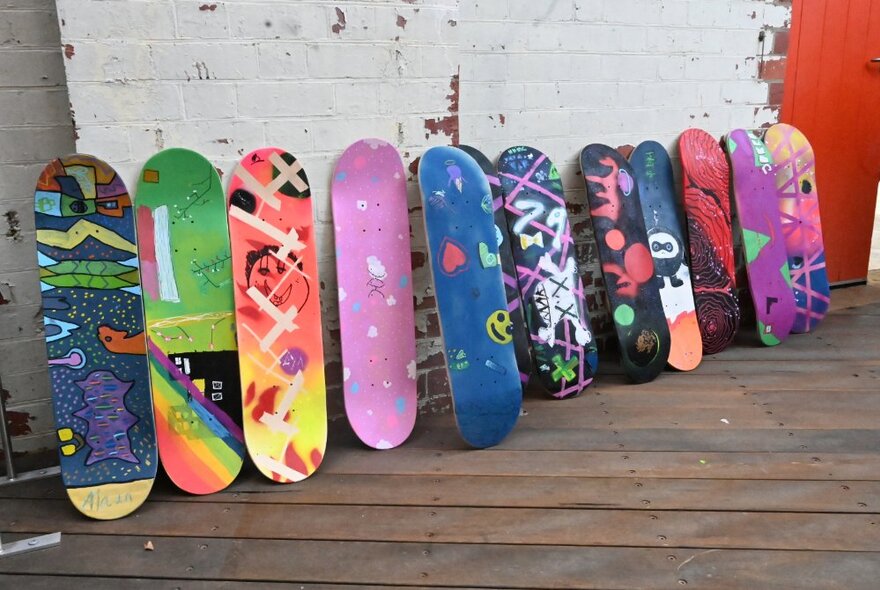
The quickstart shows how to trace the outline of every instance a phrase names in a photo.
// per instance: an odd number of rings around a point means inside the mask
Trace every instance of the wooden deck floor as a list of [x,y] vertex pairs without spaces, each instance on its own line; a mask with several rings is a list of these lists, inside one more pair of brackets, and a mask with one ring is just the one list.
[[58,478],[0,487],[0,530],[5,540],[62,530],[62,544],[57,548],[0,560],[0,588],[271,588],[285,581],[321,589],[377,586],[531,588],[879,588],[880,576],[880,286],[835,291],[835,310],[815,335],[798,336],[772,350],[742,343],[709,360],[691,374],[666,373],[650,385],[628,386],[619,375],[604,375],[580,399],[557,402],[530,396],[516,430],[497,448],[482,451],[464,450],[449,415],[421,420],[412,439],[400,450],[369,452],[343,432],[332,435],[325,463],[313,478],[293,486],[272,485],[250,469],[227,492],[206,497],[186,496],[161,479],[147,504],[131,517],[116,522],[87,522],[67,503]]

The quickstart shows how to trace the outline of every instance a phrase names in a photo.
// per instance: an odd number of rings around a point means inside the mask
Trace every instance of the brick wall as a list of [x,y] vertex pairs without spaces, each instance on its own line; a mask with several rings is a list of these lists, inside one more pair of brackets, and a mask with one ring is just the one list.
[[[68,112],[68,102],[61,53],[59,49],[59,29],[53,0],[0,0],[0,341],[0,376],[3,390],[0,394],[6,400],[16,455],[52,446],[53,423],[48,391],[45,345],[41,335],[40,294],[36,267],[33,192],[37,175],[49,159],[74,149],[73,131]],[[17,468],[28,469],[27,461],[16,460]]]
[[540,148],[556,163],[563,180],[593,325],[601,348],[613,328],[607,312],[578,161],[580,150],[589,143],[599,142],[617,146],[653,139],[665,144],[673,156],[678,133],[689,127],[700,127],[718,136],[736,127],[757,128],[778,120],[790,6],[757,0],[552,0],[541,3],[529,0],[483,1],[461,4],[462,66],[461,134],[464,141],[480,146],[493,157],[518,141]]
[[[416,159],[429,145],[460,142],[475,145],[493,157],[512,144],[527,143],[546,151],[559,167],[566,187],[596,330],[608,331],[577,161],[578,150],[595,141],[618,145],[653,138],[671,146],[680,130],[695,125],[719,135],[733,127],[759,127],[777,119],[778,87],[780,64],[769,56],[782,53],[790,10],[784,3],[761,0],[430,0],[255,0],[228,2],[177,0],[57,0],[69,89],[81,151],[93,152],[115,165],[132,186],[141,163],[162,147],[181,146],[201,151],[227,173],[242,154],[262,145],[280,145],[302,159],[314,190],[318,219],[329,382],[335,386],[331,396],[331,415],[340,412],[338,334],[328,186],[334,161],[349,143],[364,136],[381,136],[398,145],[412,173]],[[424,237],[416,184],[409,184],[419,339],[419,386],[425,411],[445,411],[449,405],[434,302],[430,295]]]
[[[240,2],[212,2],[181,0],[58,0],[62,37],[69,58],[65,60],[80,150],[101,156],[117,168],[132,191],[141,165],[155,152],[166,147],[186,147],[203,153],[227,176],[242,155],[260,146],[275,145],[288,150],[304,163],[312,188],[316,210],[325,344],[331,416],[342,416],[341,373],[329,186],[335,160],[350,143],[364,137],[382,137],[397,144],[407,166],[430,144],[445,144],[456,113],[459,37],[457,0],[430,0],[346,2],[271,0]],[[448,407],[448,395],[429,285],[417,185],[410,182],[415,294],[418,306],[420,386],[422,405],[437,410]]]

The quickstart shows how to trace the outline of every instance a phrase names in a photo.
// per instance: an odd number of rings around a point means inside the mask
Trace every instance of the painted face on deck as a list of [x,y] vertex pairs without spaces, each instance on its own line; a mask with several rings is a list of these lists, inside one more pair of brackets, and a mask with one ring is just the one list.
[[276,258],[277,246],[267,246],[259,250],[252,251],[248,254],[247,261],[246,274],[248,287],[254,287],[258,290],[277,307],[285,306],[289,302],[296,306],[298,310],[302,309],[308,299],[310,287],[307,278],[302,274],[303,267],[302,262],[298,260],[291,253],[285,261]]

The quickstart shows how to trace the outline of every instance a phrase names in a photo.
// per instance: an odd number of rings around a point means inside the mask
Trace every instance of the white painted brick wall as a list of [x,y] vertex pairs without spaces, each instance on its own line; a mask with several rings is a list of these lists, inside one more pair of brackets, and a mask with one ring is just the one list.
[[[512,144],[527,143],[543,149],[557,162],[567,189],[582,246],[589,252],[589,234],[576,158],[581,147],[595,140],[615,145],[653,138],[670,145],[682,129],[697,125],[719,135],[734,126],[754,127],[775,119],[777,113],[767,110],[767,85],[757,79],[760,30],[786,26],[789,9],[770,0],[270,0],[57,0],[62,39],[75,53],[65,64],[79,138],[77,148],[100,155],[117,167],[131,186],[142,163],[160,148],[182,146],[201,151],[227,173],[242,154],[263,144],[283,146],[303,161],[312,184],[317,212],[329,360],[338,361],[334,269],[328,188],[334,161],[351,141],[373,134],[398,144],[407,165],[429,145],[449,142],[455,134],[493,157]],[[441,397],[442,375],[430,298],[422,300],[428,288],[417,187],[410,184],[419,329],[429,337],[420,341],[421,385],[428,383],[428,398]],[[595,275],[595,264],[584,263],[585,276]]]
[[581,147],[598,141],[613,146],[655,139],[672,148],[679,133],[689,126],[699,126],[718,136],[734,127],[757,127],[776,119],[777,113],[766,109],[769,87],[758,79],[759,33],[765,29],[786,26],[789,9],[766,0],[554,0],[539,2],[526,0],[484,1],[461,4],[462,54],[461,106],[462,141],[482,147],[491,158],[514,143],[526,143],[545,151],[557,164],[562,175],[579,244],[588,254],[581,267],[587,287],[595,329],[611,328],[601,307],[601,277],[592,252],[592,234],[583,205],[585,198],[577,161]]
[[[32,452],[52,445],[54,437],[48,391],[45,346],[42,337],[39,282],[36,267],[33,192],[37,175],[49,159],[74,150],[73,129],[70,119],[54,2],[50,0],[0,0],[0,295],[11,302],[0,306],[0,377],[3,387],[8,393],[8,408],[15,433],[13,448],[15,453]],[[27,461],[16,460],[17,469],[27,469],[33,466]]]
[[[71,100],[79,137],[77,149],[101,156],[116,167],[133,191],[141,164],[161,148],[177,146],[198,150],[228,174],[239,158],[252,149],[272,144],[286,149],[302,160],[312,185],[318,228],[321,279],[324,284],[325,333],[332,383],[339,380],[338,336],[329,183],[335,160],[352,141],[369,136],[381,136],[399,145],[408,165],[428,144],[448,142],[446,135],[426,135],[425,121],[450,117],[450,84],[459,66],[458,0],[329,2],[325,0],[184,1],[94,0],[57,0],[63,43],[71,46],[75,54],[66,62]],[[419,302],[428,286],[424,264],[414,273]],[[419,211],[414,211],[415,250],[425,251]],[[429,311],[419,311],[421,330],[427,329]],[[418,204],[417,186],[411,185],[411,204]]]

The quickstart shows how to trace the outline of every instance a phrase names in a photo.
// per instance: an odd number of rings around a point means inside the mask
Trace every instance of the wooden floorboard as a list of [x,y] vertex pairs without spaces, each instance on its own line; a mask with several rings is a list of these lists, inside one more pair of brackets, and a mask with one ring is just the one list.
[[294,485],[272,484],[249,465],[228,491],[208,496],[186,496],[161,475],[148,502],[135,515],[113,522],[86,521],[70,505],[58,478],[0,486],[0,532],[5,542],[61,529],[63,544],[55,548],[0,560],[0,588],[196,588],[300,588],[331,590],[391,587],[422,588],[818,588],[877,589],[880,578],[880,346],[880,289],[873,285],[834,292],[835,310],[815,334],[794,336],[778,348],[760,348],[746,332],[732,349],[708,358],[694,373],[665,373],[652,384],[627,384],[615,362],[606,362],[596,384],[578,399],[555,401],[529,390],[516,430],[497,448],[473,451],[458,438],[452,415],[421,417],[412,438],[401,449],[379,452],[361,446],[343,420],[333,422],[325,463],[314,477]]

